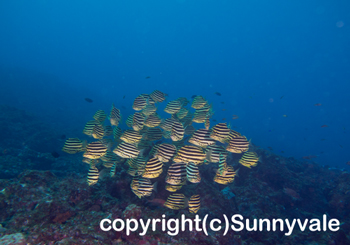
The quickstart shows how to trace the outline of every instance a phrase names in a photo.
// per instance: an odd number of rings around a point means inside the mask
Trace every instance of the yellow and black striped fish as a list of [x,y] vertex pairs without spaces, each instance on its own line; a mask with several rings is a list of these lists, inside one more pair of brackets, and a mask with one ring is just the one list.
[[189,102],[189,100],[187,98],[183,97],[179,97],[177,100],[181,102],[182,107],[186,106]]
[[180,109],[176,114],[177,118],[181,120],[182,119],[186,117],[186,116],[189,112],[189,111],[188,109],[183,107],[183,108]]
[[154,104],[147,104],[143,110],[142,109],[142,113],[146,116],[148,116],[154,114],[156,112],[157,108]]
[[164,110],[166,112],[170,114],[174,114],[178,112],[181,108],[181,102],[177,100],[174,100],[169,102]]
[[233,153],[242,153],[248,151],[249,147],[249,142],[245,136],[237,136],[233,138],[229,141],[228,147],[227,145],[226,150]]
[[192,195],[189,200],[188,202],[189,212],[192,213],[197,213],[200,208],[200,196],[198,195]]
[[117,141],[121,138],[120,137],[122,134],[123,133],[121,128],[117,127],[114,127],[113,130],[113,136],[115,141]]
[[113,103],[112,105],[111,112],[110,111],[109,119],[112,126],[118,126],[120,121],[121,121],[122,116],[121,115],[120,110],[115,107]]
[[126,120],[126,125],[131,128],[133,127],[133,122],[134,114],[131,114],[131,116],[130,114]]
[[136,158],[139,154],[140,152],[134,144],[127,143],[125,142],[121,142],[113,151],[114,153],[123,158]]
[[140,111],[145,108],[147,104],[147,100],[144,96],[140,95],[137,97],[136,97],[133,103],[133,104],[132,108],[137,111]]
[[190,112],[188,112],[188,113],[184,118],[180,119],[180,121],[183,125],[185,127],[192,124],[193,114]]
[[82,141],[80,139],[76,138],[68,138],[65,142],[64,147],[63,145],[62,151],[63,151],[70,154],[74,154],[79,152],[84,151],[84,145]]
[[199,129],[195,131],[192,136],[189,140],[189,143],[199,146],[204,148],[210,145],[214,145],[215,144],[215,140],[211,138],[210,139],[210,135],[211,131],[206,129]]
[[227,142],[228,144],[230,140],[231,141],[234,137],[235,138],[239,136],[240,136],[242,135],[238,132],[231,129],[227,140]]
[[183,184],[186,182],[186,164],[182,162],[173,162],[171,166],[169,167],[166,178],[165,182],[172,185]]
[[206,157],[205,153],[203,152],[202,148],[198,147],[199,146],[185,145],[179,149],[176,155],[173,160],[175,162],[182,162],[187,163],[192,162],[198,165],[202,164]]
[[218,141],[222,143],[225,143],[228,138],[230,133],[230,129],[228,127],[226,123],[217,123],[212,129],[210,136],[213,139]]
[[145,171],[146,159],[142,157],[138,156],[137,158],[129,159],[128,158],[127,162],[129,166],[129,168],[127,172],[127,173],[133,176],[141,176],[144,172]]
[[99,110],[94,114],[93,118],[101,123],[102,122],[106,119],[107,115],[106,114],[103,110]]
[[89,136],[91,136],[93,132],[93,130],[95,126],[95,125],[100,124],[100,122],[96,120],[91,120],[87,122],[84,128],[83,133]]
[[121,160],[116,154],[111,151],[107,150],[106,154],[100,158],[102,161],[107,162],[120,162]]
[[159,161],[157,158],[153,157],[147,161],[144,172],[142,175],[142,177],[151,179],[153,178],[157,178],[163,171],[163,162]]
[[175,194],[171,194],[167,199],[167,200],[164,204],[164,206],[170,209],[177,210],[183,209],[187,207],[188,203],[187,204],[186,197],[183,195],[185,194],[177,193],[173,193]]
[[131,187],[134,194],[138,196],[139,198],[146,197],[151,195],[153,190],[155,186],[155,184],[152,185],[150,179],[139,177],[133,177],[137,179],[134,181],[138,183],[134,184],[136,183],[133,184],[132,182],[132,185],[135,185]]
[[91,165],[95,166],[100,163],[100,159],[95,159],[83,158],[82,162],[83,160],[83,162],[88,164]]
[[132,127],[135,131],[139,131],[142,130],[144,126],[145,118],[146,118],[142,113],[136,112],[135,114],[134,112],[133,121]]
[[189,164],[188,163],[186,168],[187,176],[187,180],[192,183],[200,183],[201,179],[198,166],[191,162]]
[[193,116],[192,122],[199,123],[205,123],[207,116],[208,118],[208,113],[204,111],[195,111],[195,112]]
[[235,172],[232,166],[227,166],[222,173],[221,172],[220,174],[219,169],[214,177],[214,182],[221,184],[226,185],[233,182],[237,171]]
[[110,176],[113,177],[115,176],[117,163],[115,161],[111,169],[110,170]]
[[182,124],[178,121],[174,121],[173,125],[172,123],[171,137],[172,141],[179,141],[183,139],[184,135],[184,128]]
[[107,151],[108,148],[102,143],[99,141],[95,141],[97,142],[92,142],[86,146],[86,150],[84,154],[83,153],[83,157],[91,159],[98,159],[105,155]]
[[160,125],[161,128],[166,131],[171,131],[172,127],[172,124],[176,121],[178,121],[173,117],[169,118],[168,118],[163,121]]
[[104,137],[105,131],[105,130],[102,124],[98,123],[94,126],[92,133],[92,137],[96,139],[102,139]]
[[165,189],[170,192],[175,192],[181,189],[184,184],[185,183],[182,183],[174,185],[168,184],[166,184]]
[[163,131],[159,128],[149,128],[147,132],[144,137],[145,140],[152,141],[161,140],[163,135],[162,132]]
[[155,127],[159,126],[162,121],[158,114],[154,113],[156,114],[149,115],[145,120],[144,125],[151,128],[154,127]]
[[151,97],[149,94],[143,94],[139,95],[142,96],[147,100],[148,104],[154,105],[156,103]]
[[204,97],[197,95],[199,96],[194,97],[192,102],[191,107],[195,109],[199,109],[205,106],[207,103],[206,99]]
[[240,164],[249,168],[257,166],[259,159],[257,153],[253,152],[245,152],[239,161]]
[[136,131],[132,129],[127,129],[129,130],[124,131],[120,138],[123,141],[127,143],[136,144],[134,143],[139,143],[143,136],[138,132],[140,131]]
[[99,176],[99,172],[97,168],[93,165],[90,165],[90,167],[87,177],[87,181],[89,186],[96,184],[98,181]]
[[226,157],[227,153],[224,147],[223,147],[219,145],[211,145],[207,147],[205,151],[206,153],[206,160],[210,162],[216,163],[219,162],[220,158],[220,155],[222,155]]
[[107,137],[112,135],[113,134],[113,130],[112,126],[108,125],[104,126],[104,136],[106,136]]
[[160,160],[160,161],[165,162],[165,163],[170,161],[170,160],[174,155],[176,151],[176,147],[174,145],[166,143],[163,143],[158,146],[156,151],[154,154],[154,156]]
[[150,95],[151,98],[156,102],[163,102],[166,98],[167,94],[164,93],[158,90],[154,90]]

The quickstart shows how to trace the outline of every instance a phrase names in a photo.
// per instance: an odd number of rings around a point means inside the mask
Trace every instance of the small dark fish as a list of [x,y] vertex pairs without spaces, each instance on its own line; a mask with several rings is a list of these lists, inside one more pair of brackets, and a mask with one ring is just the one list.
[[221,96],[221,93],[217,92],[215,92],[216,95]]
[[145,79],[147,79],[152,78],[150,76],[146,76]]
[[323,141],[327,139],[323,138],[320,140]]
[[329,127],[328,126],[328,125],[322,125],[321,128]]
[[198,95],[194,95],[191,97],[192,99],[196,97]]
[[126,109],[126,107],[124,106],[122,106],[122,109]]
[[323,104],[319,103],[315,103],[317,104],[314,104],[314,106],[321,106]]
[[283,117],[287,118],[288,116],[287,115],[283,115]]
[[60,139],[64,140],[65,138],[66,140],[66,135],[64,134],[63,133],[60,137]]
[[54,158],[58,158],[60,155],[55,151],[53,152],[51,152],[51,154]]
[[85,101],[89,102],[87,103],[92,103],[93,101],[93,100],[89,98],[85,98]]
[[281,153],[284,153],[284,151],[281,151]]
[[223,121],[227,120],[225,119],[227,118],[222,118]]
[[225,102],[221,102],[221,104],[225,104]]
[[125,99],[125,95],[124,94],[123,99]]
[[232,119],[234,120],[240,118],[236,115],[233,115]]
[[273,150],[273,148],[271,147],[267,147],[268,149]]
[[222,111],[226,111],[226,109],[222,109]]
[[279,98],[281,99],[285,96],[284,95]]
[[349,160],[346,164],[350,166],[350,162]]
[[339,144],[340,147],[343,148],[343,146]]
[[217,120],[215,119],[212,120],[215,122],[217,122]]

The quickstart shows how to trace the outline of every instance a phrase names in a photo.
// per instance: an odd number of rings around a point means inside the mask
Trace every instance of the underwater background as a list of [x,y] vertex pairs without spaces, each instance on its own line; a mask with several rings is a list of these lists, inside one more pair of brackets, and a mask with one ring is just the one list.
[[[72,195],[74,189],[86,190],[86,198],[92,200],[89,205],[83,205],[80,210],[107,211],[102,206],[103,187],[89,187],[86,182],[87,166],[81,163],[81,156],[71,156],[61,151],[66,138],[83,137],[82,129],[98,109],[109,113],[112,103],[121,110],[123,117],[122,129],[127,129],[125,122],[127,116],[135,112],[131,106],[138,95],[159,90],[169,95],[160,108],[162,118],[167,118],[164,109],[167,102],[183,97],[190,100],[195,95],[201,95],[213,104],[213,119],[226,123],[252,141],[267,169],[276,164],[270,158],[288,159],[289,164],[297,166],[298,187],[284,184],[296,181],[294,175],[285,174],[284,170],[270,175],[258,167],[254,170],[244,172],[237,178],[247,178],[231,185],[236,197],[245,192],[237,187],[251,189],[248,179],[259,179],[259,171],[266,173],[263,182],[281,195],[294,196],[284,189],[276,190],[276,186],[296,190],[302,198],[281,196],[277,199],[286,206],[290,202],[311,212],[311,203],[316,202],[327,207],[318,209],[319,213],[334,211],[333,217],[349,217],[350,198],[349,194],[350,145],[349,141],[350,47],[350,3],[344,0],[334,1],[241,1],[183,0],[160,1],[0,1],[0,111],[1,189],[15,189],[30,175],[32,179],[50,179],[49,193],[56,193],[57,199]],[[9,203],[19,203],[6,194],[0,201],[0,209],[5,210],[0,218],[2,236],[19,232],[33,243],[47,244],[60,241],[63,237],[27,238],[41,229],[28,231],[13,218],[19,207]],[[63,208],[48,216],[46,224],[70,225],[69,220],[77,216],[78,211],[68,211]],[[123,203],[120,213],[131,203],[147,209],[129,189],[130,194],[120,193],[112,197]],[[304,192],[303,183],[310,183],[310,178],[314,178],[314,187],[324,188],[305,205],[303,201],[310,193]],[[268,232],[265,237],[253,238],[242,237],[240,241],[218,241],[223,244],[250,244],[267,243]],[[338,236],[332,233],[332,239],[319,240],[319,244],[347,244],[350,240],[349,235]],[[57,194],[67,177],[70,181],[80,179],[79,183],[67,184],[72,192]],[[87,244],[107,244],[117,237],[108,237]],[[244,212],[239,208],[226,211],[223,198],[220,212]],[[57,214],[71,212],[62,221],[58,221]],[[114,180],[108,179],[100,185],[111,186]],[[288,244],[275,237],[270,243]],[[40,186],[40,181],[28,181],[28,185]],[[345,224],[343,234],[349,234],[350,226]],[[43,222],[39,217],[29,228]],[[135,240],[129,241],[124,235],[122,242],[133,244]],[[130,178],[120,185],[129,188]],[[276,175],[287,176],[288,180],[279,180]],[[301,215],[289,212],[294,218]],[[276,182],[267,182],[273,176]],[[204,240],[190,242],[203,244]],[[113,188],[107,191],[112,196]],[[32,206],[27,210],[36,211]],[[256,208],[262,208],[258,202]]]

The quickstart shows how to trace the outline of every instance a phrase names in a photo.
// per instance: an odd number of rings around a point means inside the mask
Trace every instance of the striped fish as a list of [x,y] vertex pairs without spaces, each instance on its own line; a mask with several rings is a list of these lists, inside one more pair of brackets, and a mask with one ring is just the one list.
[[142,139],[137,145],[137,149],[141,151],[141,150],[149,148],[151,148],[152,143],[148,140],[144,139]]
[[147,104],[147,100],[144,96],[140,95],[137,97],[136,97],[133,103],[133,104],[132,108],[137,111],[140,111],[145,108]]
[[101,122],[103,122],[106,118],[107,117],[106,113],[102,110],[98,110],[94,115],[93,118],[98,121]]
[[126,120],[126,125],[131,128],[133,127],[133,122],[134,114],[131,114],[131,116],[130,114]]
[[74,154],[79,152],[84,151],[84,147],[83,143],[80,139],[76,138],[68,138],[65,142],[64,147],[63,145],[62,151],[63,151],[70,154]]
[[184,184],[185,183],[182,183],[174,185],[168,184],[166,184],[165,189],[170,192],[175,192],[181,189]]
[[83,153],[83,157],[91,159],[98,159],[105,155],[107,151],[107,147],[102,143],[99,141],[95,142],[92,142],[86,146],[86,150],[84,154]]
[[100,163],[100,159],[95,159],[83,158],[82,162],[83,160],[83,162],[88,164],[91,165],[95,166]]
[[163,133],[162,134],[165,139],[171,139],[171,131],[163,131]]
[[151,179],[153,178],[157,178],[163,171],[163,163],[156,158],[154,156],[147,161],[144,172],[142,175],[142,177]]
[[226,123],[217,123],[212,129],[210,136],[213,139],[218,141],[222,143],[226,143],[225,142],[229,136],[230,132],[230,129],[228,128]]
[[176,114],[176,115],[178,119],[182,119],[186,117],[186,116],[189,112],[190,111],[186,108],[181,108]]
[[97,123],[94,127],[92,133],[92,137],[96,139],[102,139],[104,136],[105,131],[103,125],[99,123]]
[[139,132],[132,129],[131,129],[124,131],[120,138],[124,142],[132,144],[139,143],[142,138],[142,136]]
[[203,107],[207,104],[207,102],[205,98],[201,96],[196,96],[193,100],[191,106],[191,107],[195,109],[199,109]]
[[245,136],[237,136],[233,138],[229,141],[228,147],[227,145],[226,150],[233,153],[242,153],[248,151],[249,147],[249,142]]
[[149,129],[145,135],[144,137],[146,137],[143,139],[150,141],[152,141],[161,140],[163,135],[162,132],[163,131],[159,128],[149,128]]
[[112,126],[118,126],[120,121],[121,121],[122,117],[119,109],[118,109],[113,105],[115,104],[112,104],[111,113],[110,111],[109,119]]
[[204,148],[210,145],[214,145],[215,144],[215,140],[211,138],[210,139],[210,135],[211,131],[206,129],[199,129],[195,131],[192,136],[189,140],[189,143],[199,146]]
[[210,118],[208,114],[207,116],[204,123],[205,125],[205,129],[208,130],[209,130],[210,126]]
[[90,167],[87,177],[87,181],[89,186],[96,184],[98,181],[99,176],[99,172],[97,168],[93,165],[90,165]]
[[165,143],[158,145],[156,152],[154,153],[154,157],[158,158],[161,162],[165,162],[165,163],[170,161],[170,160],[174,155],[176,151],[176,147],[174,145],[166,143]]
[[143,110],[142,111],[143,115],[148,116],[154,114],[156,112],[157,108],[154,104],[147,104]]
[[249,168],[257,166],[259,159],[257,153],[253,152],[245,152],[239,161],[240,164]]
[[170,209],[177,210],[183,209],[186,208],[187,204],[186,199],[184,195],[185,194],[178,193],[174,193],[169,196],[164,204],[164,206]]
[[181,102],[177,100],[174,100],[169,102],[164,110],[166,112],[170,114],[174,114],[178,112],[181,108]]
[[171,137],[172,141],[179,141],[183,139],[184,135],[184,128],[182,124],[178,121],[174,121],[173,125],[172,123]]
[[144,97],[148,103],[149,104],[154,105],[156,103],[151,97],[149,94],[141,94],[140,96]]
[[207,147],[205,151],[206,153],[206,160],[210,162],[216,163],[219,162],[220,158],[220,155],[222,155],[226,157],[227,153],[224,147],[217,145],[211,145]]
[[220,174],[219,168],[214,178],[214,182],[221,184],[226,185],[233,182],[237,171],[235,172],[232,166],[227,166]]
[[146,117],[141,113],[137,112],[135,114],[134,112],[133,121],[132,128],[136,131],[140,131],[144,126],[144,122]]
[[184,126],[185,127],[192,124],[193,115],[190,111],[184,118],[180,119],[180,121]]
[[87,122],[84,128],[83,133],[89,136],[91,136],[93,132],[93,130],[95,126],[96,125],[100,123],[99,121],[95,120],[91,120]]
[[187,180],[192,183],[200,183],[201,179],[198,166],[191,162],[189,164],[188,163],[186,168],[187,176]]
[[153,190],[155,186],[155,184],[152,185],[151,181],[149,179],[145,178],[137,178],[138,183],[136,184],[137,188],[134,185],[134,189],[132,186],[132,190],[136,196],[137,195],[140,198],[149,196],[151,195]]
[[189,102],[189,100],[187,98],[183,97],[179,97],[177,100],[181,102],[182,107],[186,106]]
[[127,142],[123,142],[117,146],[114,150],[113,152],[119,156],[123,158],[136,158],[139,154],[140,152],[134,144],[126,143]]
[[114,163],[110,170],[110,176],[113,177],[115,176],[116,171],[116,167],[117,163],[115,161]]
[[127,173],[133,176],[141,176],[144,172],[145,171],[146,159],[142,157],[139,156],[139,157],[131,159],[128,159],[127,162],[129,166]]
[[192,213],[197,213],[200,208],[200,196],[198,195],[192,195],[189,200],[188,202],[189,212]]
[[116,154],[111,151],[107,150],[106,154],[100,158],[102,161],[107,162],[116,162],[116,161],[120,162],[121,160]]
[[228,144],[230,140],[231,141],[234,137],[235,138],[239,136],[240,136],[242,135],[238,132],[231,129],[227,140],[227,142]]
[[121,138],[120,137],[122,134],[123,133],[121,128],[117,127],[114,127],[113,130],[113,136],[115,141],[117,141]]
[[208,118],[208,113],[204,111],[198,111],[196,110],[193,116],[193,117],[192,121],[196,123],[205,123],[207,116]]
[[176,155],[173,160],[175,162],[183,162],[187,163],[192,162],[198,165],[202,164],[206,157],[206,156],[201,148],[197,146],[187,145],[185,145],[179,149]]
[[166,98],[167,94],[164,93],[158,90],[154,90],[150,95],[151,98],[156,102],[163,102]]
[[168,118],[163,121],[160,125],[161,128],[166,131],[171,131],[172,127],[172,124],[176,121],[178,121],[173,117],[169,118]]
[[186,164],[181,162],[174,162],[169,168],[167,174],[165,182],[172,185],[183,184],[186,182]]
[[151,128],[154,127],[156,127],[160,125],[161,121],[161,119],[158,114],[154,113],[156,114],[149,115],[145,120],[144,125]]
[[104,136],[106,136],[107,137],[112,135],[113,134],[113,130],[112,126],[108,125],[104,126]]

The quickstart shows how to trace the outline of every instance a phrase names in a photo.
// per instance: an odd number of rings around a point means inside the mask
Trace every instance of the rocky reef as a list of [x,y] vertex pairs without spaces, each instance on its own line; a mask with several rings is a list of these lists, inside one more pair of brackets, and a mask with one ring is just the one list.
[[[25,117],[26,113],[3,105],[0,109],[1,124],[0,129],[7,131],[1,139],[0,166],[0,244],[176,244],[330,244],[350,244],[350,176],[349,172],[322,166],[312,162],[282,157],[263,149],[254,149],[260,157],[259,165],[250,169],[241,167],[233,183],[228,185],[221,185],[214,182],[215,166],[206,164],[200,184],[189,186],[186,191],[191,192],[194,187],[201,198],[201,208],[197,213],[202,220],[208,213],[210,219],[217,218],[224,224],[223,214],[230,216],[238,214],[250,219],[259,218],[304,219],[321,218],[325,213],[328,218],[340,219],[341,225],[337,232],[328,231],[311,232],[307,229],[301,232],[297,227],[289,237],[283,231],[244,231],[238,232],[230,231],[224,236],[222,231],[209,231],[209,237],[199,231],[181,231],[174,237],[159,229],[155,231],[150,230],[143,236],[139,235],[141,228],[127,236],[125,231],[101,231],[100,226],[101,219],[161,219],[163,214],[168,218],[180,218],[183,213],[192,220],[196,217],[187,210],[173,210],[163,207],[164,201],[169,194],[164,188],[164,183],[159,183],[158,190],[152,197],[139,199],[130,189],[131,176],[126,173],[127,169],[119,165],[114,177],[109,177],[108,172],[100,174],[100,179],[96,185],[88,186],[86,178],[89,166],[81,161],[81,156],[68,156],[64,154],[57,158],[52,155],[50,151],[63,142],[57,139],[60,135],[30,116]],[[227,160],[234,166],[238,165],[238,159],[231,157]],[[18,139],[23,139],[24,144]]]

